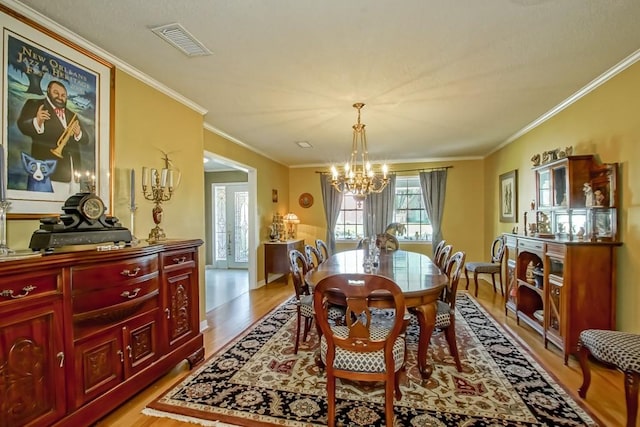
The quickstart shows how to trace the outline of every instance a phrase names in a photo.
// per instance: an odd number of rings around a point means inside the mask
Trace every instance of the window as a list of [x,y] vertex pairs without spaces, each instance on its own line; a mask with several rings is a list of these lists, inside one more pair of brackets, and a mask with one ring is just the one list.
[[405,226],[404,233],[399,233],[396,237],[400,240],[431,240],[432,232],[432,228],[427,214],[425,208],[421,190],[420,181],[418,176],[398,176],[396,179],[396,196],[394,206],[394,221]]
[[[432,228],[424,206],[420,184],[419,176],[397,176],[396,181],[396,193],[394,205],[394,222],[404,225],[404,231],[396,235],[399,240],[431,240]],[[364,213],[363,208],[364,204],[358,205],[350,194],[342,192],[342,206],[335,229],[335,240],[360,240],[364,235]]]
[[363,238],[364,233],[363,208],[364,204],[358,204],[354,199],[350,193],[344,192],[342,194],[342,200],[340,213],[338,217],[334,233],[336,240],[354,240],[358,241]]

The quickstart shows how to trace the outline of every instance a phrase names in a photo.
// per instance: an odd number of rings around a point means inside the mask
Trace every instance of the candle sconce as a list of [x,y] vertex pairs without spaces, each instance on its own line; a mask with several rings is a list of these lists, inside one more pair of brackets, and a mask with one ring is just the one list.
[[162,203],[170,200],[175,189],[174,184],[174,170],[170,168],[171,162],[166,153],[163,153],[164,168],[159,171],[157,169],[144,167],[142,169],[142,185],[143,195],[146,200],[152,201],[155,205],[152,210],[152,215],[155,226],[150,232],[148,242],[153,243],[166,239],[166,235],[164,231],[160,226],[163,214]]

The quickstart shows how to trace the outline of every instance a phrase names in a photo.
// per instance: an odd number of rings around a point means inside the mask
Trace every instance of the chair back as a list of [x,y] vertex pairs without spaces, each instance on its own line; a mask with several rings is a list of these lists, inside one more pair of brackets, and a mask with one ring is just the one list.
[[310,290],[305,278],[306,273],[311,270],[304,254],[297,250],[293,249],[289,251],[290,270],[292,275],[292,279],[296,294],[296,296],[299,300],[302,295],[310,295]]
[[382,251],[393,252],[399,249],[399,242],[395,235],[390,234],[385,232],[386,233],[381,233],[376,235],[376,246]]
[[440,253],[446,244],[446,242],[445,240],[441,240],[435,247],[433,251],[433,260],[437,260],[438,257]]
[[308,265],[310,269],[316,268],[319,264],[323,262],[322,256],[316,247],[308,244],[305,247],[305,253],[307,260]]
[[456,297],[459,280],[463,270],[466,256],[465,252],[458,251],[449,258],[444,269],[444,271],[449,280],[443,292],[440,297],[440,299],[448,304],[452,311],[455,307]]
[[436,265],[440,268],[441,271],[444,271],[446,266],[447,262],[452,250],[452,244],[448,244],[443,247],[435,261]]
[[322,262],[326,261],[329,257],[330,256],[329,252],[328,247],[324,241],[320,239],[316,239],[315,243],[317,249],[320,253],[322,257]]
[[498,236],[493,240],[491,250],[491,262],[501,264],[505,253],[505,248],[506,248],[504,236]]
[[[405,301],[401,290],[396,283],[386,277],[368,274],[340,274],[325,277],[318,282],[314,288],[314,304],[317,324],[326,338],[327,347],[326,366],[332,366],[335,355],[336,347],[352,352],[367,353],[384,349],[387,372],[394,372],[393,346],[404,326]],[[396,313],[389,331],[383,333],[371,323],[372,317],[372,310],[380,296],[381,291],[388,293]],[[333,327],[329,321],[327,297],[327,292],[338,293],[344,295],[346,303],[345,325]],[[377,294],[372,299],[372,293]]]

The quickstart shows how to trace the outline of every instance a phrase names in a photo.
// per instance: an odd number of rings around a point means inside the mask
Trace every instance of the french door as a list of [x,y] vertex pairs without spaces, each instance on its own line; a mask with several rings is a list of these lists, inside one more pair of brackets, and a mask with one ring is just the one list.
[[214,268],[248,268],[248,235],[249,195],[247,183],[221,183],[213,185],[213,203],[214,257]]

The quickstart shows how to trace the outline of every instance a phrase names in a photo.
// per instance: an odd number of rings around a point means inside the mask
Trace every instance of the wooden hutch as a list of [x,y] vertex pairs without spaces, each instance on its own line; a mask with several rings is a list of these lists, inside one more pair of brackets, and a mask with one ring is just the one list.
[[172,241],[106,251],[86,250],[45,255],[35,258],[0,262],[0,426],[90,425],[170,370],[184,358],[193,366],[204,359],[203,339],[199,329],[198,247],[202,244],[201,240]]
[[[576,352],[579,333],[586,328],[615,329],[616,301],[616,266],[615,247],[622,245],[617,239],[617,164],[599,164],[592,154],[560,158],[534,167],[536,190],[535,206],[525,214],[525,235],[505,234],[507,253],[507,290],[505,311],[514,313],[518,323],[523,322],[542,335],[545,346],[550,342],[563,351],[565,365],[570,354]],[[533,219],[528,225],[527,218]]]

